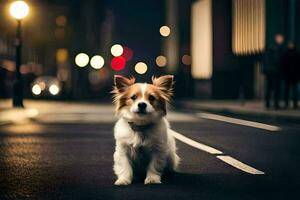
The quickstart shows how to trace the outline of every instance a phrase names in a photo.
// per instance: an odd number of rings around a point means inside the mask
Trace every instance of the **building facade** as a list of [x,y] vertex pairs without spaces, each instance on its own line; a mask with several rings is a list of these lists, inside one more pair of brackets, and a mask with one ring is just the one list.
[[300,47],[300,43],[299,38],[295,36],[300,34],[299,24],[300,2],[295,0],[198,0],[192,2],[191,6],[192,14],[192,24],[191,28],[192,32],[191,44],[192,54],[192,74],[195,80],[195,93],[197,97],[202,98],[225,99],[234,99],[243,98],[248,99],[261,98],[263,95],[264,82],[261,68],[262,66],[262,57],[266,48],[274,44],[274,36],[281,33],[285,38],[286,43],[293,42],[296,47]]

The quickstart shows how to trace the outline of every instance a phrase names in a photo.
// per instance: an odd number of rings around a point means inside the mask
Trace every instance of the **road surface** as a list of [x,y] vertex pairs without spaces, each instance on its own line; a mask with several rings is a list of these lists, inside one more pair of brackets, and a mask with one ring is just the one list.
[[173,110],[168,116],[177,139],[178,151],[182,160],[178,172],[163,179],[163,185],[145,185],[141,183],[134,183],[129,186],[118,187],[113,185],[115,178],[112,169],[112,156],[114,149],[114,143],[112,130],[114,121],[113,108],[110,104],[84,103],[44,102],[33,101],[29,103],[29,107],[36,107],[40,113],[35,120],[20,121],[0,125],[0,199],[145,199],[297,199],[300,183],[300,125],[286,122],[275,121],[267,122],[256,119],[241,119],[199,112],[181,112]]

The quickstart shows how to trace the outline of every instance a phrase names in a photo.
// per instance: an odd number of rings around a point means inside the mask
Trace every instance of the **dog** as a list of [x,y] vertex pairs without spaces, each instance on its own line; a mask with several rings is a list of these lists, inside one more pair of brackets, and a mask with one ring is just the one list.
[[117,179],[114,184],[117,185],[127,185],[131,184],[135,175],[134,171],[144,171],[144,184],[160,184],[162,174],[166,171],[175,171],[179,163],[180,159],[176,152],[177,150],[175,140],[171,133],[168,131],[170,127],[169,123],[165,117],[167,113],[167,106],[171,99],[173,87],[173,75],[165,75],[157,78],[152,76],[152,84],[142,83],[135,83],[135,78],[127,78],[116,74],[114,78],[113,101],[116,107],[116,116],[119,118],[114,127],[115,151],[113,156],[114,162],[113,169]]

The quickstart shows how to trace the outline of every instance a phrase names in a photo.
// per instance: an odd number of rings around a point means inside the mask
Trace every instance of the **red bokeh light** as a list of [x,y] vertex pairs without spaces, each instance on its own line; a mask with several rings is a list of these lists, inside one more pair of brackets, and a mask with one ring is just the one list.
[[122,56],[118,56],[120,57],[114,57],[111,62],[111,65],[112,69],[117,70],[115,71],[119,71],[121,70],[125,67],[126,63],[126,59]]
[[133,53],[132,49],[131,49],[127,47],[123,47],[123,54],[122,55],[126,60],[127,61],[131,60],[133,56]]

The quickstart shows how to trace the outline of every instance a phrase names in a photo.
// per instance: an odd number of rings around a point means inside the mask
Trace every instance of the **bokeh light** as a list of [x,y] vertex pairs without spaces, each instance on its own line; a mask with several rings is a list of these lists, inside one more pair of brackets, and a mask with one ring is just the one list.
[[34,84],[36,85],[33,85],[32,89],[32,93],[35,95],[37,95],[41,94],[41,90],[42,91],[39,85],[38,84]]
[[191,56],[186,54],[184,55],[183,55],[182,59],[182,63],[185,65],[191,65]]
[[23,65],[20,66],[20,70],[21,74],[26,74],[32,72],[33,72],[30,66],[28,65],[23,64]]
[[122,55],[126,60],[127,61],[131,60],[133,56],[133,50],[127,47],[124,47],[123,50],[123,54]]
[[111,65],[112,69],[117,70],[115,71],[119,71],[121,70],[125,67],[126,63],[126,59],[124,57],[120,56],[113,58],[111,62]]
[[58,16],[56,18],[56,25],[62,27],[66,25],[67,24],[67,20],[66,16],[62,15]]
[[46,86],[45,82],[42,81],[38,83],[38,87],[39,86],[41,90],[45,90]]
[[143,62],[138,62],[135,66],[135,71],[139,74],[145,74],[146,73],[148,68],[146,64]]
[[99,69],[103,67],[104,65],[104,61],[103,57],[99,55],[96,55],[92,57],[90,61],[90,63],[91,67],[95,69]]
[[96,70],[89,72],[88,78],[91,84],[94,85],[98,84],[100,81],[100,77],[98,71],[94,71]]
[[75,58],[75,62],[77,66],[81,67],[85,67],[89,62],[89,56],[87,54],[83,53],[79,53]]
[[107,68],[100,68],[102,69],[98,71],[99,73],[100,82],[101,81],[106,81],[109,77],[110,79],[110,73],[111,73],[109,69]]
[[10,6],[10,10],[9,8],[10,13],[15,19],[20,20],[24,18],[28,15],[29,11],[29,7],[26,2],[22,1],[17,1],[13,2]]
[[160,67],[165,67],[167,64],[167,58],[164,56],[161,55],[157,57],[156,60],[156,64]]
[[112,46],[111,49],[111,54],[116,57],[121,56],[123,53],[123,48],[120,44],[116,44]]
[[169,27],[167,26],[162,26],[159,31],[160,31],[160,34],[165,37],[169,36],[171,31]]
[[68,57],[68,50],[65,48],[61,48],[57,50],[56,53],[56,58],[57,62],[62,63],[67,61]]
[[57,95],[59,92],[59,87],[56,85],[54,84],[49,87],[49,92],[53,95]]

